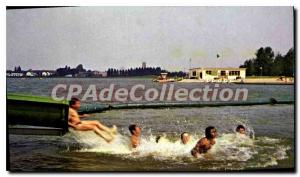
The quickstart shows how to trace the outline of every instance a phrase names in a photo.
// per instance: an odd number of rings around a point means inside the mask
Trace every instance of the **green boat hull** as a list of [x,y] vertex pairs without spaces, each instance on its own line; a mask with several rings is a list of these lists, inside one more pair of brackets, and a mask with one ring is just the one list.
[[67,100],[61,101],[55,101],[50,98],[46,97],[26,95],[16,94],[7,94],[7,121],[9,125],[26,125],[33,126],[48,127],[57,128],[61,129],[62,133],[63,134],[68,131],[68,108],[69,108]]

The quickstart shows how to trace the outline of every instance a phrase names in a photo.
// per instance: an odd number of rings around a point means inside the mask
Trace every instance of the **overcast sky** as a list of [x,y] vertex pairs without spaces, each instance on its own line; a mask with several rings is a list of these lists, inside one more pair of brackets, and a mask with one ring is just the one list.
[[[247,59],[254,57],[255,52],[259,47],[271,46],[276,53],[285,54],[293,45],[293,7],[288,7],[72,7],[68,8],[33,9],[15,10],[7,10],[7,70],[19,65],[24,69],[54,69],[68,65],[72,67],[83,64],[84,68],[103,71],[110,67],[119,68],[139,67],[144,60],[148,66],[159,66],[170,71],[189,69],[189,58],[191,58],[191,67],[237,67]],[[216,54],[222,56],[217,59]]]

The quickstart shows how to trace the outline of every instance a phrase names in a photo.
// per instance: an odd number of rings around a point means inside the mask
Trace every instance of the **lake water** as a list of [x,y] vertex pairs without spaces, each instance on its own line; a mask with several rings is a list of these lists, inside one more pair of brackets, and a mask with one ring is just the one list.
[[[98,120],[108,126],[117,125],[119,132],[117,138],[109,145],[92,132],[76,132],[72,130],[68,133],[61,137],[49,136],[9,135],[9,143],[10,167],[12,171],[212,171],[245,170],[286,169],[294,168],[295,153],[294,144],[295,118],[294,105],[260,105],[256,106],[233,106],[190,108],[139,109],[130,109],[114,110],[92,114],[89,119]],[[136,84],[143,84],[147,87],[160,89],[162,84],[154,83],[149,79],[136,78],[96,79],[61,78],[37,79],[30,79],[8,78],[7,83],[7,91],[11,93],[24,93],[28,94],[50,96],[52,88],[57,84],[80,84],[86,89],[90,84],[94,84],[101,88],[107,87],[112,83],[121,87],[128,88]],[[274,98],[278,100],[294,100],[294,85],[247,85],[221,84],[220,87],[239,88],[248,88],[248,101],[264,101]],[[190,156],[190,151],[198,140],[204,135],[204,128],[210,125],[215,126],[219,134],[215,144],[208,154],[197,159]],[[142,129],[141,146],[134,151],[129,148],[128,143],[129,132],[127,126],[133,123],[139,124]],[[235,134],[234,129],[239,123],[247,126],[247,137],[242,137]],[[192,136],[190,143],[184,146],[179,140],[181,132],[189,132]],[[176,88],[191,88],[201,87],[201,83],[174,83]],[[155,143],[155,137],[159,135],[164,136],[159,143]],[[86,103],[92,104],[94,102],[88,101]]]

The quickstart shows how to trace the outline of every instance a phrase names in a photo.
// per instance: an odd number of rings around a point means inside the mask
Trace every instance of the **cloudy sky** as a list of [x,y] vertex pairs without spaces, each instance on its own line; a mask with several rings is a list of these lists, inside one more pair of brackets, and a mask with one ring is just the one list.
[[[67,8],[33,9],[13,10],[7,10],[7,69],[12,69],[19,64],[24,69],[54,69],[68,65],[72,67],[83,64],[84,68],[103,71],[110,67],[117,68],[127,68],[141,66],[142,62],[146,62],[148,66],[158,66],[172,71],[189,69],[189,61],[191,57],[191,67],[237,67],[247,59],[254,57],[255,52],[259,47],[271,46],[275,52],[285,54],[293,45],[293,7],[287,7],[70,7]],[[222,56],[217,59],[216,54]]]

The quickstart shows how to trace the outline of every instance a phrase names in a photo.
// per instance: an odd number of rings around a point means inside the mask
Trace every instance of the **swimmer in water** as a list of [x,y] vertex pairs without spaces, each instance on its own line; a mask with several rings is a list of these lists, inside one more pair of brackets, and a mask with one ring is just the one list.
[[161,141],[162,136],[160,135],[156,137],[155,142],[158,143],[159,143],[160,139]]
[[185,145],[189,142],[190,138],[190,136],[187,132],[183,132],[181,135],[181,142]]
[[166,134],[164,134],[156,136],[155,141],[157,143],[164,142],[168,142],[169,141],[166,136]]
[[245,127],[242,125],[238,125],[236,129],[236,132],[240,134],[246,134]]
[[210,126],[205,129],[205,137],[201,138],[197,143],[195,147],[192,149],[191,153],[193,156],[198,158],[200,154],[204,154],[205,153],[215,144],[215,140],[214,140],[217,136],[217,132],[215,128],[216,127]]
[[242,125],[238,125],[236,128],[236,132],[235,136],[236,134],[235,138],[238,143],[238,144],[242,144],[253,145],[253,140],[251,139],[254,139],[254,133],[253,135],[250,131],[249,134],[246,134],[246,128]]
[[135,124],[131,124],[129,127],[129,130],[131,134],[130,140],[132,149],[133,148],[137,148],[139,146],[140,142],[141,128],[139,127]]
[[80,101],[78,98],[72,98],[69,102],[69,108],[68,121],[68,125],[76,130],[83,131],[87,131],[91,130],[93,131],[101,137],[108,142],[111,142],[114,138],[115,133],[116,135],[117,129],[115,125],[111,128],[109,128],[103,125],[99,122],[90,120],[83,121],[82,122],[80,118],[87,117],[87,115],[80,116],[77,111],[80,107],[81,106]]

